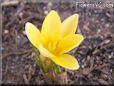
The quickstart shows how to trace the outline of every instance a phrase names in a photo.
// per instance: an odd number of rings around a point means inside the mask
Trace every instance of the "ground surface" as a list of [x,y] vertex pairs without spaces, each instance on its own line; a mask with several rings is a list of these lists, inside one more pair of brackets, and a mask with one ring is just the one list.
[[35,84],[46,84],[44,80],[37,64],[36,65],[36,60],[33,56],[33,54],[31,48],[30,43],[27,38],[24,31],[24,26],[27,21],[31,22],[40,28],[41,28],[42,23],[44,18],[51,9],[53,9],[57,11],[61,17],[62,20],[75,13],[77,13],[80,15],[78,28],[76,33],[80,33],[84,35],[85,39],[81,45],[70,52],[69,53],[77,58],[81,67],[79,70],[73,71],[69,71],[68,69],[69,84],[80,84],[78,85],[85,84],[101,84],[105,85],[114,84],[114,32],[114,9],[112,8],[92,8],[76,7],[75,5],[68,3],[39,3],[35,4],[25,3],[15,3],[11,5],[6,5],[2,6],[2,44],[3,42],[2,50],[3,54],[2,61],[2,65],[3,69],[2,70],[3,76],[2,76],[4,85],[5,84]]

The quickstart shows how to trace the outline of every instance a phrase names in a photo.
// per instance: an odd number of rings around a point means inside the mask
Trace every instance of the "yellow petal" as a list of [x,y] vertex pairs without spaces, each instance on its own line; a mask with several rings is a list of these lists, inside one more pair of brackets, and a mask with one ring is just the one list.
[[38,48],[40,43],[41,43],[41,37],[40,34],[41,36],[39,29],[38,31],[37,27],[32,24],[33,23],[27,22],[25,26],[25,31],[28,38],[33,45]]
[[71,34],[73,35],[69,35],[63,38],[58,44],[56,49],[55,54],[59,54],[59,55],[67,52],[78,46],[83,40],[85,38],[80,34]]
[[75,70],[73,69],[78,69],[79,68],[79,64],[77,60],[77,59],[70,55],[66,54],[61,54],[63,55],[58,56],[53,59],[52,60],[57,64],[65,68]]
[[66,36],[70,34],[74,34],[76,31],[76,27],[77,29],[79,15],[77,14],[75,14],[69,17],[63,21],[62,26],[61,33],[60,33],[62,37]]
[[42,46],[42,44],[40,44],[38,50],[39,48],[39,50],[41,54],[42,55],[49,58],[54,58],[56,56],[52,54],[52,53]]
[[[44,45],[47,45],[48,46],[47,44],[48,44],[48,42],[52,42],[52,44],[55,44],[55,40],[57,40],[59,38],[59,35],[60,35],[60,29],[61,29],[61,21],[60,18],[56,11],[52,11],[46,17],[44,21],[42,26],[41,34],[42,34],[43,41]],[[54,42],[54,43],[53,42]],[[54,45],[55,46],[55,45]]]

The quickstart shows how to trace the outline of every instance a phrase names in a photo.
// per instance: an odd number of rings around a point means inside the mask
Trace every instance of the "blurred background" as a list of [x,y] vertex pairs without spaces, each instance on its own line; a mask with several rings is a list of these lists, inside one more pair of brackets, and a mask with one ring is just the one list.
[[[79,13],[79,22],[77,30],[77,33],[83,34],[85,38],[82,44],[78,47],[74,49],[70,52],[68,53],[74,56],[78,59],[80,65],[80,69],[73,71],[67,70],[68,72],[68,82],[69,84],[88,85],[86,84],[95,85],[109,85],[114,84],[114,7],[114,3],[110,2],[110,0],[103,0],[98,7],[85,6],[82,4],[86,3],[86,4],[91,2],[91,0],[87,0],[89,1],[87,2],[78,1],[76,2],[73,0],[65,2],[65,0],[50,1],[34,0],[1,0],[2,10],[2,48],[1,46],[2,54],[2,83],[5,84],[46,84],[39,69],[39,67],[36,63],[36,60],[32,51],[30,42],[29,41],[26,36],[25,31],[25,24],[26,22],[30,22],[34,24],[40,29],[42,25],[42,23],[45,17],[50,11],[51,10],[56,10],[60,16],[62,20],[62,21],[66,18],[70,16],[75,13]],[[99,6],[106,4],[106,3],[111,4],[113,4],[109,6]]]

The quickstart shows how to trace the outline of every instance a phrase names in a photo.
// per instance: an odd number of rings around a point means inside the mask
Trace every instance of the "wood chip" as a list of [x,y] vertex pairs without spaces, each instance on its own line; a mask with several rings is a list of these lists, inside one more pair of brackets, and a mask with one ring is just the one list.
[[98,79],[98,82],[104,85],[109,85],[108,81],[106,81],[102,79]]
[[26,75],[24,74],[23,73],[23,78],[26,84],[29,84],[29,82]]

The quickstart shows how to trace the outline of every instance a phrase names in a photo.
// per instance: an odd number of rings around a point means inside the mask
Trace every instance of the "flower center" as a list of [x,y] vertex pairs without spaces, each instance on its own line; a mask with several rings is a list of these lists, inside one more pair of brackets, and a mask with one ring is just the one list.
[[48,43],[48,47],[49,51],[53,53],[56,48],[57,44],[57,41],[53,42],[54,43],[50,42]]

